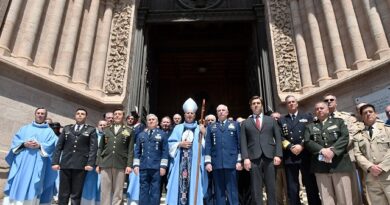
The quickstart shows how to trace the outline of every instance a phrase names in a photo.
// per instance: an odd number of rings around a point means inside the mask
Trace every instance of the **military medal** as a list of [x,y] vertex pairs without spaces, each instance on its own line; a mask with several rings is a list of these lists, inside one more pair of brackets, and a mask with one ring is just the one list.
[[155,149],[158,150],[159,146],[159,142],[160,142],[162,137],[160,136],[162,135],[158,134],[155,136],[156,144]]
[[284,123],[282,126],[283,135],[286,136],[288,136],[289,135],[288,130],[287,124]]

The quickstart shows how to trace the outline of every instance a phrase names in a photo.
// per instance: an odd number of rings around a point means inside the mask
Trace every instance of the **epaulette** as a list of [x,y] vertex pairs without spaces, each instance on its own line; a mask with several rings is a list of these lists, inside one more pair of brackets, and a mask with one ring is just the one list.
[[349,112],[342,111],[339,113],[350,116],[356,116],[354,114]]

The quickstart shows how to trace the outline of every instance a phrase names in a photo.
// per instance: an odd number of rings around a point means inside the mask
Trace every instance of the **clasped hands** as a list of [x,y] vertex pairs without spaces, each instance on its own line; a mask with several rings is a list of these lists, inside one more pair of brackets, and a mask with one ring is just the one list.
[[335,155],[331,148],[322,148],[320,151],[320,152],[324,157],[324,162],[327,163],[332,163],[332,159],[334,156]]
[[28,140],[30,141],[24,142],[24,147],[30,148],[33,149],[37,149],[41,146],[40,145],[37,141],[33,140]]

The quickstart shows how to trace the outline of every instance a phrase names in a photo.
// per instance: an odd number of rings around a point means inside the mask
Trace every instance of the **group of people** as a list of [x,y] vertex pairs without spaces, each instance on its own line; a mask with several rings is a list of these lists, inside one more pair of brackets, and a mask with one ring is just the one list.
[[[133,111],[127,118],[123,109],[116,109],[112,112],[105,113],[103,119],[99,121],[97,127],[86,124],[88,113],[83,107],[75,111],[75,124],[65,125],[60,133],[58,124],[45,122],[48,112],[45,108],[36,108],[35,113],[35,120],[19,130],[13,139],[10,151],[6,158],[10,168],[8,179],[4,192],[4,204],[50,204],[53,196],[57,190],[59,204],[86,204],[118,205],[124,202],[124,189],[126,183],[128,204],[151,205],[160,204],[162,190],[166,191],[165,203],[169,205],[188,205],[209,204],[214,205],[263,204],[265,200],[270,205],[283,204],[296,205],[301,203],[300,187],[305,186],[308,203],[313,205],[350,204],[390,204],[390,127],[378,119],[374,106],[370,104],[359,104],[357,108],[360,119],[349,113],[337,111],[337,97],[329,94],[314,105],[314,114],[298,112],[298,100],[291,94],[284,99],[288,113],[284,115],[274,112],[269,116],[265,114],[263,98],[254,95],[248,102],[252,113],[247,119],[239,118],[235,121],[229,117],[228,107],[222,103],[216,107],[216,115],[207,115],[204,121],[196,121],[197,104],[190,98],[183,105],[184,123],[178,113],[173,116],[173,124],[168,116],[161,118],[161,123],[155,114],[147,114],[146,124],[142,124],[137,113]],[[385,110],[390,120],[390,105]],[[59,188],[54,184],[59,178]]]

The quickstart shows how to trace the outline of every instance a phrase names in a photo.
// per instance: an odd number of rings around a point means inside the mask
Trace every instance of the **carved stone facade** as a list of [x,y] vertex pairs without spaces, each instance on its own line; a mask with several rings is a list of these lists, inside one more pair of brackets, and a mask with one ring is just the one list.
[[319,1],[313,0],[269,0],[265,3],[268,21],[269,39],[271,39],[272,60],[277,88],[278,99],[282,101],[286,95],[293,94],[303,101],[310,101],[314,98],[320,98],[325,93],[333,90],[337,90],[339,86],[344,86],[346,81],[356,79],[369,72],[374,72],[382,67],[389,67],[390,57],[389,39],[390,33],[389,15],[390,9],[390,3],[383,0],[370,1],[370,6],[367,6],[367,1],[356,1],[342,0],[338,1],[324,0]]
[[134,7],[134,1],[116,0],[114,9],[113,24],[112,32],[110,40],[110,48],[109,55],[107,61],[107,66],[105,82],[105,92],[108,94],[122,94],[124,90],[125,80],[128,73],[127,70],[129,55],[129,47],[131,38],[132,24],[132,19],[131,19]]
[[[48,108],[50,117],[64,124],[73,122],[73,111],[78,107],[86,107],[89,112],[90,124],[94,124],[100,118],[102,113],[116,107],[123,107],[129,97],[129,90],[134,89],[138,96],[146,94],[129,86],[130,73],[135,73],[132,79],[146,77],[146,72],[132,72],[133,61],[138,61],[140,68],[144,63],[143,49],[135,51],[134,47],[135,41],[143,46],[147,40],[143,35],[147,31],[140,29],[135,31],[136,20],[143,21],[141,25],[170,22],[215,22],[221,23],[234,21],[257,22],[265,19],[254,14],[254,7],[264,8],[268,39],[273,81],[276,86],[272,94],[277,104],[281,102],[287,94],[295,94],[300,101],[300,109],[312,110],[313,103],[321,99],[323,93],[332,92],[337,96],[340,110],[354,111],[354,99],[389,86],[390,72],[390,0],[319,0],[141,0],[52,0],[13,0],[0,2],[0,17],[6,13],[2,23],[0,41],[0,109],[3,114],[0,118],[0,124],[8,129],[0,129],[0,135],[8,138],[0,144],[0,156],[3,160],[8,150],[11,138],[18,128],[32,120],[32,113],[35,107],[44,106]],[[147,8],[136,8],[143,3],[153,8],[166,4],[169,12],[151,12],[136,19],[136,14],[146,13]],[[254,42],[249,62],[256,62],[260,59]],[[259,89],[254,78],[250,79],[248,87],[252,90]],[[4,162],[0,160],[0,175],[6,176]],[[238,9],[229,8],[238,2],[246,4]],[[146,86],[147,80],[139,81],[140,90]],[[248,76],[261,76],[252,69]],[[247,67],[259,67],[253,63]],[[137,106],[145,102],[140,100]]]
[[278,89],[282,92],[298,92],[301,87],[301,83],[297,57],[296,51],[293,39],[293,28],[291,18],[289,5],[287,0],[271,0],[268,2],[269,14],[269,23],[272,40],[273,56],[276,74]]

